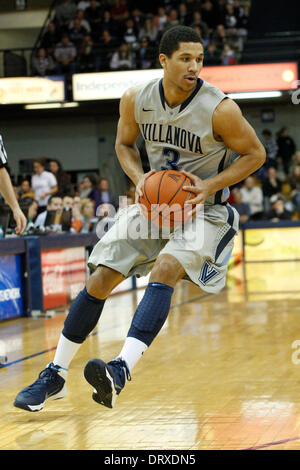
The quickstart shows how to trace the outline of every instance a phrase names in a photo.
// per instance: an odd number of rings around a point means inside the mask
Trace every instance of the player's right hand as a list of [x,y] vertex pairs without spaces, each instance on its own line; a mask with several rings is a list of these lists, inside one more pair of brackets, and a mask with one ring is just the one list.
[[150,176],[156,172],[154,169],[144,174],[140,179],[137,184],[135,192],[135,203],[138,203],[139,201],[139,197],[142,196],[143,192],[143,188],[145,180]]

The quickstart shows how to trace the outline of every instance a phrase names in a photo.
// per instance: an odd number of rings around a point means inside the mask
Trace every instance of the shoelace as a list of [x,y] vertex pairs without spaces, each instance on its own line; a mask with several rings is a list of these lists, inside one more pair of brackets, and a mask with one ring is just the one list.
[[125,361],[120,359],[115,359],[117,360],[110,361],[109,364],[115,367],[119,368],[121,367],[125,369],[126,377],[128,381],[131,381],[131,377],[129,369],[126,362]]
[[44,370],[39,373],[39,379],[45,379],[52,378],[55,372],[59,372],[58,371],[53,364],[54,363],[50,363]]
[[57,370],[51,362],[45,369],[40,372],[38,378],[34,383],[27,387],[26,392],[29,393],[27,392],[31,393],[34,392],[37,386],[42,382],[42,383],[46,383],[48,379],[55,378],[54,373],[55,375],[55,370],[57,373]]

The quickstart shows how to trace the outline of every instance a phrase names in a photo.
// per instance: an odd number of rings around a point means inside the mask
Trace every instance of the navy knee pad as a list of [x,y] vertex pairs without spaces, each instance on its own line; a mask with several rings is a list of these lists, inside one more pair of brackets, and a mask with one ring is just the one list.
[[171,299],[174,289],[167,285],[153,282],[148,285],[143,298],[140,303],[135,313],[127,336],[136,338],[143,342],[149,346],[160,331],[168,315],[171,303]]
[[75,299],[71,305],[69,312],[65,321],[62,333],[69,340],[76,343],[83,343],[90,332],[94,329],[98,322],[105,302],[105,300],[98,299],[90,295],[85,288],[84,288]]

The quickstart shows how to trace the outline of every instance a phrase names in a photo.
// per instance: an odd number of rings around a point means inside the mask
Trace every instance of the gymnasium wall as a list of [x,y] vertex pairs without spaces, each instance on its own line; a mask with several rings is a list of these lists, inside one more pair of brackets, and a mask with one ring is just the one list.
[[[297,147],[300,151],[300,137],[298,129],[299,129],[299,119],[300,105],[295,105],[291,103],[281,104],[268,104],[268,100],[263,103],[264,104],[248,105],[239,104],[246,118],[256,131],[259,138],[261,138],[261,133],[263,129],[270,129],[275,137],[275,134],[281,127],[286,126],[289,128],[289,132],[291,136],[295,141]],[[274,122],[262,122],[262,111],[268,111],[270,110],[274,111]]]
[[27,119],[17,119],[13,121],[0,121],[0,126],[8,156],[12,174],[17,175],[19,171],[19,160],[35,158],[39,156],[43,156],[60,160],[65,170],[78,170],[99,169],[101,175],[109,178],[112,190],[117,194],[122,194],[126,188],[126,180],[115,154],[114,147],[117,120],[117,116],[93,117],[80,116],[68,117],[29,118],[29,113]]

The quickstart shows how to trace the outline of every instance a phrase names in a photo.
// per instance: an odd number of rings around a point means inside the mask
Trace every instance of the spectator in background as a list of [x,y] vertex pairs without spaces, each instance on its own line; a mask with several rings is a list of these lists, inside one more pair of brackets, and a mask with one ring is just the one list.
[[91,174],[89,175],[87,175],[83,178],[82,187],[80,194],[80,199],[84,199],[89,198],[93,190],[96,189],[97,185],[97,179],[95,175]]
[[276,194],[280,193],[282,188],[282,184],[280,180],[278,179],[276,170],[274,167],[270,167],[269,169],[268,167],[266,178],[263,182],[262,188],[264,196],[270,198],[275,194]]
[[90,5],[90,0],[79,0],[78,5],[77,3],[77,8],[78,10],[82,10],[85,11]]
[[200,27],[201,26],[195,25],[192,26],[192,27],[196,32],[199,36],[201,38],[202,38],[204,50],[205,49],[208,47],[209,43],[209,39],[203,39],[203,33]]
[[242,201],[248,204],[250,208],[250,216],[252,220],[256,220],[261,218],[263,214],[263,193],[260,187],[255,185],[255,180],[253,176],[246,177],[246,179],[241,189]]
[[74,202],[74,198],[68,195],[67,195],[63,197],[63,210],[72,210],[73,208]]
[[47,216],[50,210],[56,214],[53,214],[53,218],[49,224],[49,225],[54,224],[55,224],[55,222],[59,223],[59,220],[55,220],[57,215],[58,219],[59,219],[62,213],[63,209],[63,201],[61,197],[57,195],[52,195],[49,199],[44,211],[40,213],[39,214],[36,219],[34,223],[34,228],[41,227],[45,227]]
[[144,23],[145,20],[144,15],[140,8],[136,7],[135,7],[132,12],[131,15],[132,19],[133,19],[136,30],[139,32]]
[[207,24],[210,29],[214,29],[218,23],[219,18],[219,14],[214,4],[209,0],[205,0],[203,4],[202,2],[201,9],[202,17],[203,21]]
[[292,170],[294,166],[300,165],[300,151],[296,151],[293,157]]
[[117,44],[116,40],[113,38],[108,30],[104,30],[102,35],[101,42],[101,47],[99,51],[95,50],[95,64],[96,72],[101,70],[102,71],[110,71],[110,63]]
[[101,25],[101,37],[103,33],[106,29],[110,34],[110,36],[114,38],[118,37],[119,33],[119,24],[113,19],[109,10],[105,10],[103,15],[103,19]]
[[122,43],[118,50],[114,53],[113,54],[110,63],[110,69],[113,70],[132,70],[134,67],[134,63],[133,56],[131,52],[129,44],[125,43]]
[[277,135],[278,155],[281,158],[284,170],[285,175],[288,177],[290,168],[293,155],[295,152],[296,148],[294,140],[290,137],[287,126],[280,129]]
[[42,39],[41,46],[46,49],[47,53],[52,56],[53,56],[56,45],[59,43],[61,38],[61,34],[58,28],[54,22],[50,22],[48,25],[47,30],[45,34]]
[[88,233],[96,230],[96,226],[99,219],[94,215],[95,211],[95,205],[94,201],[88,198],[81,199],[80,212],[80,216],[74,219],[72,223],[72,227],[78,232],[83,233]]
[[223,48],[221,56],[221,61],[222,65],[232,65],[236,64],[236,55],[235,51],[231,48],[229,44],[226,43]]
[[150,69],[154,67],[154,61],[153,52],[150,46],[149,45],[149,41],[147,37],[148,36],[145,36],[141,38],[140,47],[139,49],[136,53],[136,61],[137,69]]
[[209,37],[209,29],[207,25],[202,19],[201,11],[197,10],[193,12],[192,22],[191,26],[194,27],[194,26],[198,26],[201,28],[202,34],[202,38],[205,39]]
[[155,43],[156,40],[158,35],[158,31],[157,28],[154,23],[152,17],[149,17],[149,15],[146,19],[144,24],[140,31],[139,36],[140,39],[146,36],[150,42]]
[[77,9],[77,11],[75,19],[71,21],[69,25],[69,29],[72,29],[74,26],[74,22],[77,18],[79,20],[80,24],[81,27],[85,28],[85,29],[87,33],[91,33],[91,27],[89,23],[85,18],[84,16],[85,14],[83,9]]
[[67,35],[63,35],[61,41],[55,49],[54,55],[56,60],[58,64],[58,72],[64,74],[71,74],[75,73],[76,69],[75,59],[77,53],[76,48]]
[[263,142],[266,152],[266,163],[264,164],[264,168],[268,168],[272,166],[272,167],[277,168],[277,161],[276,161],[278,150],[278,146],[275,140],[272,136],[272,132],[268,129],[262,130]]
[[290,185],[292,190],[291,193],[291,200],[300,215],[300,165],[296,165],[293,169],[290,179]]
[[240,218],[239,223],[240,221],[240,224],[247,222],[249,219],[251,214],[250,207],[248,203],[243,202],[242,195],[239,189],[237,188],[232,189],[233,201],[232,206],[236,209],[239,214]]
[[125,1],[123,0],[114,0],[114,5],[111,9],[111,14],[114,19],[119,23],[125,23],[125,22],[129,16],[129,11]]
[[46,164],[46,159],[42,157],[34,160],[33,164],[34,174],[31,180],[31,186],[35,194],[35,198],[38,203],[38,212],[40,213],[46,210],[47,204],[50,197],[56,193],[58,189],[56,177],[52,173],[45,170]]
[[237,18],[235,15],[235,10],[234,5],[228,2],[225,6],[226,11],[225,14],[225,28],[236,28],[238,23]]
[[212,35],[212,42],[215,44],[218,51],[222,52],[226,43],[227,43],[226,32],[223,24],[219,24],[215,30]]
[[43,76],[52,75],[56,73],[56,66],[52,57],[47,52],[45,48],[39,48],[36,53],[32,60],[32,72],[33,76]]
[[210,43],[207,48],[207,50],[204,56],[204,64],[209,66],[210,65],[220,65],[221,63],[220,53],[218,52],[215,44],[214,43]]
[[191,21],[191,17],[188,11],[187,6],[184,2],[181,2],[178,7],[178,16],[179,24],[187,26],[190,25]]
[[178,13],[176,9],[174,8],[173,8],[169,11],[168,20],[164,30],[165,31],[170,28],[174,26],[180,25],[179,24]]
[[94,200],[95,204],[95,214],[96,212],[98,207],[104,204],[108,204],[112,205],[116,210],[117,208],[117,204],[114,196],[112,192],[110,191],[109,186],[109,182],[107,178],[101,178],[98,184],[98,188],[91,194],[90,198]]
[[73,26],[69,28],[69,37],[71,42],[77,47],[78,45],[82,40],[82,39],[88,32],[84,26],[83,27],[79,18],[75,18],[73,22]]
[[73,0],[63,0],[62,3],[57,6],[55,10],[56,14],[55,15],[55,19],[60,27],[63,29],[67,29],[71,20],[75,18],[77,10],[77,6]]
[[162,32],[165,28],[168,21],[168,16],[167,16],[165,8],[162,6],[158,8],[158,11],[156,16],[155,16],[153,21],[155,26],[156,26],[158,32]]
[[58,188],[58,192],[61,196],[70,195],[72,191],[72,187],[70,175],[66,172],[64,170],[59,160],[55,159],[51,159],[49,163],[49,168],[51,173],[55,176],[57,183]]
[[132,18],[128,18],[126,21],[124,31],[122,37],[122,41],[127,43],[128,44],[133,48],[135,48],[137,44],[138,38],[138,31],[135,26],[134,22]]
[[21,200],[28,200],[28,203],[31,203],[35,196],[33,189],[31,188],[30,181],[27,179],[23,179],[21,182],[19,191],[18,192],[18,199]]
[[285,208],[285,200],[283,196],[276,194],[278,195],[273,195],[270,200],[271,208],[269,212],[267,213],[266,217],[267,219],[272,221],[273,222],[278,222],[282,220],[291,220],[292,218],[292,213]]
[[28,223],[30,223],[31,221],[32,226],[38,214],[38,203],[36,200],[32,200],[32,201],[28,208],[28,212],[27,215],[28,219]]
[[96,40],[101,30],[101,25],[103,14],[103,10],[102,8],[96,0],[92,0],[90,1],[90,5],[85,11],[85,18],[88,22],[90,26],[91,30],[91,35],[94,40]]
[[92,38],[89,34],[85,34],[77,48],[78,53],[77,60],[78,72],[83,73],[87,73],[95,71],[95,58]]

